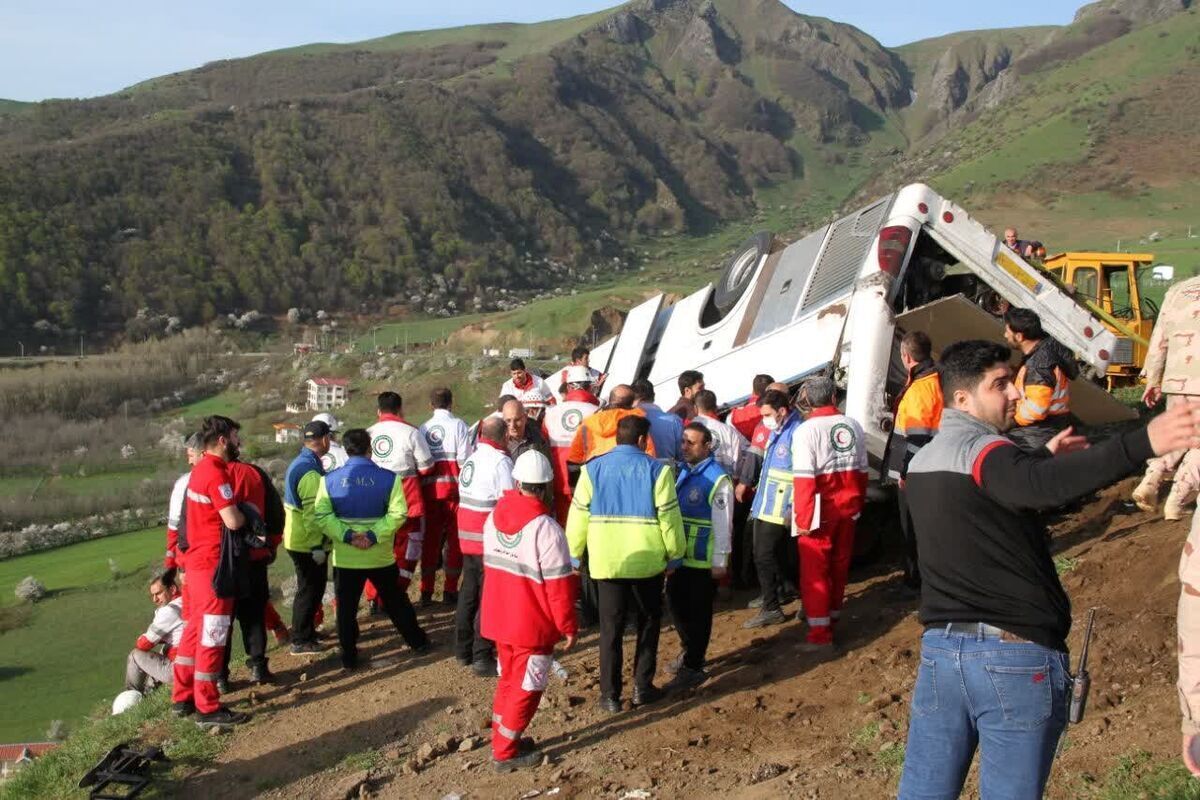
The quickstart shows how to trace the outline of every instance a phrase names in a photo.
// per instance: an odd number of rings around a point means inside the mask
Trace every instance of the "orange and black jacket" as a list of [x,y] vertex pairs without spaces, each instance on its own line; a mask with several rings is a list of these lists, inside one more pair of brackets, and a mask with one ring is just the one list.
[[930,358],[915,365],[910,371],[908,381],[897,406],[892,437],[887,457],[888,475],[892,480],[901,481],[907,473],[908,465],[915,454],[932,439],[939,429],[944,404],[940,381],[940,375],[935,364]]
[[1016,412],[1016,425],[1021,426],[1031,426],[1070,413],[1070,383],[1079,373],[1072,353],[1053,338],[1047,337],[1039,342],[1023,359],[1016,378],[1016,386],[1021,395]]

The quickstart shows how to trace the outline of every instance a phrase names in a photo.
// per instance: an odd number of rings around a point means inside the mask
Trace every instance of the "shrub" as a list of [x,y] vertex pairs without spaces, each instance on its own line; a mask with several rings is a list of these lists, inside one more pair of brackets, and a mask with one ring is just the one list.
[[45,596],[47,592],[46,587],[33,576],[27,576],[18,583],[15,589],[15,593],[18,598],[25,602],[36,602]]

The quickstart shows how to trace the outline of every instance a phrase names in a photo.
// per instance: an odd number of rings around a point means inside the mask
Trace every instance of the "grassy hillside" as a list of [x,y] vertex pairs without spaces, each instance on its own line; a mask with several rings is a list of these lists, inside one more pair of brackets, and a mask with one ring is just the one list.
[[21,110],[31,105],[30,103],[19,101],[3,99],[0,99],[0,114],[6,114]]

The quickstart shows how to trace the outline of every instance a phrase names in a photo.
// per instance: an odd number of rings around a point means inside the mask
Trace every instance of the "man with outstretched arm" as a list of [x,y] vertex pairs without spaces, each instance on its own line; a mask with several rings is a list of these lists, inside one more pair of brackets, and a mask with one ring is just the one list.
[[906,483],[917,539],[922,588],[920,620],[925,624],[899,795],[902,800],[958,798],[977,747],[981,750],[979,780],[982,797],[1041,798],[1058,741],[1066,723],[1070,688],[1067,638],[1071,624],[1071,607],[1052,560],[1049,538],[1038,512],[1060,506],[1122,478],[1150,456],[1200,444],[1200,410],[1182,405],[1139,427],[1090,446],[1068,426],[1036,451],[1023,450],[1002,434],[1011,427],[1021,395],[1013,381],[1009,348],[987,341],[961,341],[944,349],[940,362],[942,390],[946,405],[938,435],[911,460]]

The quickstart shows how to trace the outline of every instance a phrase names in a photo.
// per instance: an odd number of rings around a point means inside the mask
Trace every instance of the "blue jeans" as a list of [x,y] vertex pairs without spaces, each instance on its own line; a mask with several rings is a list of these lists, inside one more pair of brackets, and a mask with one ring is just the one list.
[[899,792],[900,800],[950,800],[959,796],[977,746],[980,751],[980,792],[982,800],[1034,800],[1041,797],[1050,772],[1056,746],[1066,722],[1069,699],[1068,655],[1033,643],[1003,641],[994,633],[951,634],[942,629],[929,629],[922,636],[921,659],[913,695],[904,766]]

